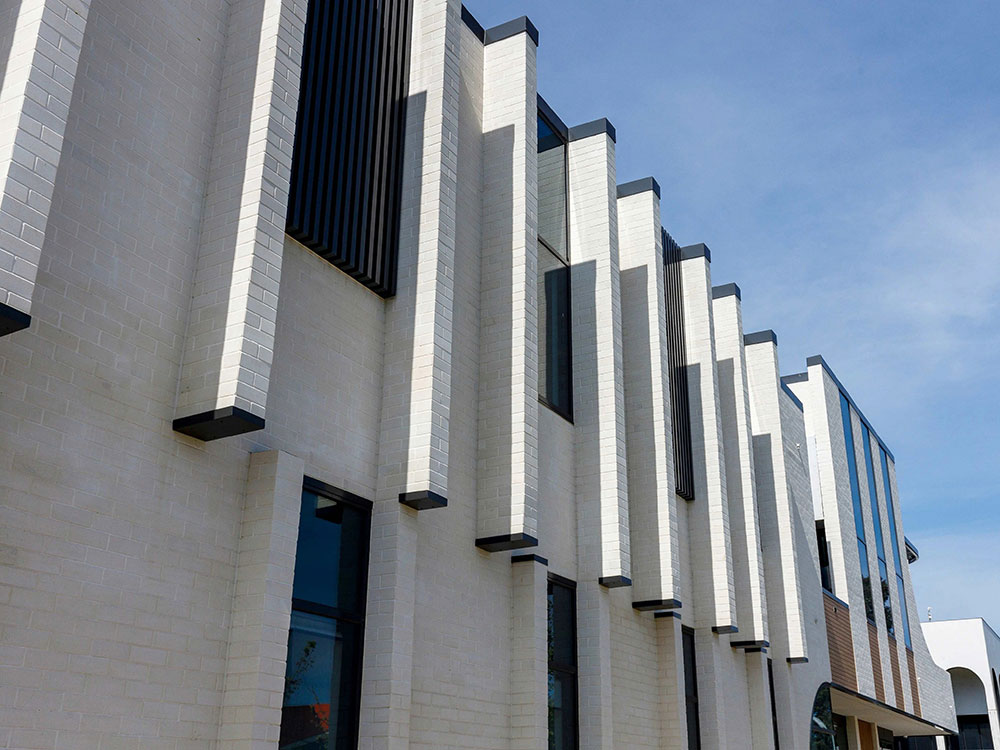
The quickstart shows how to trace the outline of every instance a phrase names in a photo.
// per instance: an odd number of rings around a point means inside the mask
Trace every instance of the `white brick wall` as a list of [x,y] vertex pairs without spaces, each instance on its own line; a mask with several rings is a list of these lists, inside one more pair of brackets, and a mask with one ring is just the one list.
[[31,313],[35,283],[48,221],[70,103],[90,4],[89,0],[23,0],[6,7],[0,13],[3,29],[0,33],[0,56],[6,61],[0,75],[0,303],[23,313]]

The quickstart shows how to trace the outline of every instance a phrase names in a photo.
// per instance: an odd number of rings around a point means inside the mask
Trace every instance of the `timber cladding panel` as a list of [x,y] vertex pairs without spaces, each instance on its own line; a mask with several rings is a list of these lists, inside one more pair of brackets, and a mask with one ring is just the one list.
[[912,712],[918,717],[922,716],[919,695],[918,680],[916,672],[914,653],[911,649],[907,648],[906,651],[911,694],[913,707]]
[[388,297],[395,294],[412,0],[310,0],[305,31],[301,80],[286,224],[288,234],[380,295]]
[[853,642],[850,620],[850,614],[848,606],[834,597],[824,592],[824,604],[831,669],[831,675],[833,682],[855,691],[857,690],[857,681]]
[[875,688],[875,696],[879,702],[885,703],[885,696],[884,679],[881,661],[878,637],[878,631],[876,626],[870,622],[868,624],[868,635],[872,665],[873,676]]
[[896,707],[901,710],[905,710],[905,703],[903,693],[903,684],[900,666],[897,643],[895,639],[890,636],[888,641]]

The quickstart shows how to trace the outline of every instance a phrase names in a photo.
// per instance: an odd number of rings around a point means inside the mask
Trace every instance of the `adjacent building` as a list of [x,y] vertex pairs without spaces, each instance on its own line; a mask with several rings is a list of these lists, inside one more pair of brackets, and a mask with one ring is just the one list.
[[618,181],[615,129],[607,119],[568,125],[537,92],[538,32],[526,17],[487,30],[456,0],[165,2],[161,0],[25,0],[0,7],[0,654],[0,748],[333,749],[876,748],[955,730],[950,680],[931,661],[916,621],[893,457],[823,361],[812,358],[805,374],[782,379],[775,333],[743,331],[741,288],[712,282],[710,248],[676,243],[666,228],[656,179]]
[[1000,722],[998,715],[1000,704],[1000,636],[981,618],[954,620],[934,620],[921,625],[927,644],[936,663],[946,670],[950,676],[954,698],[954,710],[957,715],[958,733],[946,747],[962,750],[983,750],[995,747],[996,738],[1000,738]]

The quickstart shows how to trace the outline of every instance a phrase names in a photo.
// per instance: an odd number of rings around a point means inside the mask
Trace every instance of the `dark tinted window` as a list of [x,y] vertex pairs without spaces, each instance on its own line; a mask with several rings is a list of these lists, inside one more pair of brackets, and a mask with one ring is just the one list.
[[578,746],[577,658],[575,592],[572,585],[551,579],[548,584],[548,698],[549,750],[575,750]]
[[871,433],[867,426],[862,422],[862,434],[863,448],[868,484],[877,559],[878,563],[881,599],[887,630],[890,636],[895,636],[895,626],[891,604],[890,588],[885,553],[878,492],[874,471],[874,467],[871,448]]
[[558,130],[539,113],[538,120],[538,237],[550,250],[565,261],[569,261],[568,230],[568,212],[567,153],[566,142]]
[[842,392],[840,395],[846,456],[848,467],[859,555],[866,615],[869,620],[874,622],[875,614],[866,541],[855,448],[855,444],[851,419],[851,408],[848,400]]
[[699,703],[697,681],[697,672],[694,631],[690,628],[684,627],[682,632],[684,668],[686,713],[688,741],[688,750],[700,750],[701,746],[700,741]]
[[894,501],[889,473],[887,455],[885,449],[880,446],[880,458],[888,520],[890,531],[890,540],[893,556],[895,576],[897,581],[897,586],[900,610],[900,619],[906,648],[912,648],[910,629],[901,562],[901,551],[898,539],[897,525],[895,516]]
[[988,715],[967,715],[958,717],[958,747],[962,750],[993,750],[994,747],[989,722]]
[[833,593],[833,589],[832,572],[830,564],[829,544],[826,537],[824,520],[816,521],[817,542],[822,586],[826,591]]
[[360,699],[360,675],[367,581],[368,547],[371,503],[331,488],[321,488],[310,482],[303,491],[293,588],[293,609],[291,615],[279,748],[290,750],[346,750],[357,746]]
[[779,731],[774,681],[773,666],[773,661],[769,657],[767,661],[768,669],[768,675],[771,710],[772,725],[774,742],[774,750],[780,750]]

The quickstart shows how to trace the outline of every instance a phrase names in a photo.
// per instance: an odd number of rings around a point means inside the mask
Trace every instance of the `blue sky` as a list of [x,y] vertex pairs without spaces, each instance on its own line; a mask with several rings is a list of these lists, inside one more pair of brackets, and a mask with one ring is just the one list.
[[540,30],[539,91],[569,125],[607,116],[617,128],[618,182],[654,175],[661,184],[663,224],[682,245],[705,241],[713,250],[713,283],[735,281],[742,287],[745,330],[772,328],[778,333],[783,373],[802,371],[806,356],[822,353],[896,455],[906,533],[922,553],[913,571],[922,621],[931,605],[936,619],[983,616],[1000,629],[1000,202],[1000,4],[993,2],[659,2],[652,0],[467,0],[467,6],[485,27],[527,14]]

